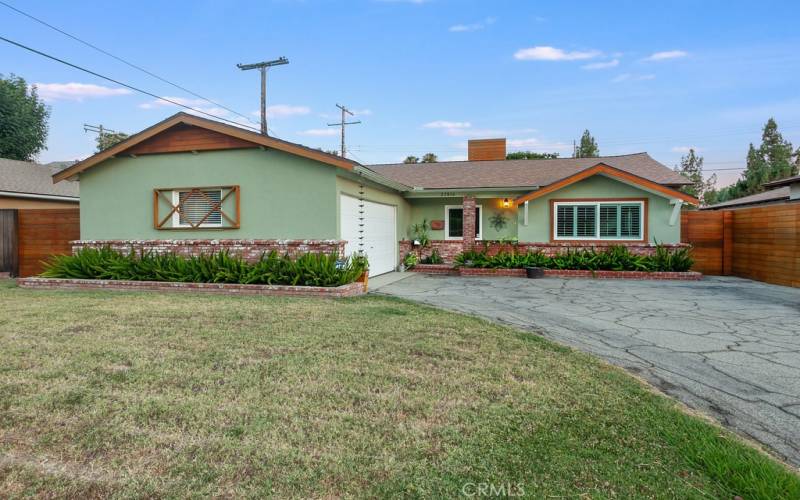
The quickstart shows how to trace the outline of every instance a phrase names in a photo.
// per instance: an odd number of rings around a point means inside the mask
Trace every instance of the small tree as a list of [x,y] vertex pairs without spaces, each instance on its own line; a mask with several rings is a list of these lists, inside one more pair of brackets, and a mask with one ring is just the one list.
[[675,171],[682,174],[690,180],[692,184],[681,189],[682,191],[699,199],[706,205],[713,203],[716,198],[716,192],[715,188],[716,182],[716,174],[711,175],[706,181],[703,174],[703,157],[696,154],[695,150],[692,147],[687,155],[683,156],[679,166],[675,167]]
[[0,73],[0,157],[23,161],[31,161],[40,152],[45,149],[48,130],[49,107],[45,105],[39,97],[35,87],[29,88],[25,80],[12,74],[6,79]]
[[595,140],[587,128],[582,134],[579,145],[575,151],[573,157],[577,158],[598,157],[599,155],[599,149]]
[[128,138],[129,136],[128,134],[121,132],[104,133],[96,136],[96,152],[100,152]]
[[422,158],[421,162],[424,163],[436,163],[438,160],[437,156],[433,153],[426,153]]
[[403,163],[408,164],[414,164],[419,163],[419,158],[415,156],[411,155],[413,156],[407,156],[403,162]]
[[506,160],[536,159],[554,159],[559,157],[559,153],[541,153],[530,151],[518,151],[506,154]]

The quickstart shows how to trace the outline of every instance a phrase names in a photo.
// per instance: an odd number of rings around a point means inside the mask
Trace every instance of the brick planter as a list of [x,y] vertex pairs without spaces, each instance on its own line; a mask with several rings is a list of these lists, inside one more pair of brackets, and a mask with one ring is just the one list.
[[432,274],[438,274],[453,275],[458,274],[458,270],[454,268],[449,264],[418,264],[413,267],[407,271],[414,272]]
[[326,297],[335,298],[357,296],[365,293],[364,283],[357,282],[337,287],[294,286],[281,285],[196,283],[140,281],[67,279],[41,278],[19,278],[16,283],[22,288],[47,290],[110,291],[145,291],[168,292],[209,293],[215,294],[238,295],[291,296]]
[[463,267],[458,270],[459,275],[464,276],[482,276],[515,277],[520,277],[525,278],[527,275],[525,269],[510,269],[496,268],[498,269],[490,268],[469,268]]
[[[544,273],[545,277],[603,279],[655,280],[685,280],[696,281],[702,279],[702,274],[697,272],[651,272],[629,271],[614,271],[602,270],[598,271],[578,270],[567,270],[545,269]],[[527,278],[526,269],[499,269],[477,268],[459,268],[457,273],[461,276],[481,276],[514,277]]]
[[682,280],[697,281],[701,280],[703,275],[697,272],[652,272],[630,271],[613,271],[603,270],[597,271],[575,270],[556,270],[546,269],[544,272],[546,277],[577,278],[612,279],[651,280]]
[[142,252],[151,252],[155,254],[174,254],[186,257],[212,254],[222,251],[226,251],[233,255],[239,256],[251,263],[256,261],[264,254],[274,250],[282,255],[286,254],[292,257],[306,253],[335,253],[341,257],[344,253],[345,240],[289,240],[225,239],[171,240],[79,240],[71,242],[73,253],[85,248],[92,248],[97,249],[109,247],[113,250],[126,254],[132,250],[138,254]]

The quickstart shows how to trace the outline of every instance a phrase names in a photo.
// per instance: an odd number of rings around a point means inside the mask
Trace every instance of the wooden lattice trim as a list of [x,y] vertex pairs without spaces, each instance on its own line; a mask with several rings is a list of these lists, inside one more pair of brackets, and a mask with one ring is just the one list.
[[[228,186],[187,187],[165,188],[156,188],[153,192],[153,223],[155,228],[160,230],[233,229],[240,229],[240,185]],[[203,197],[211,207],[196,224],[187,219],[189,226],[172,226],[167,224],[175,214],[182,214],[183,204],[189,200],[198,196]],[[219,212],[221,218],[227,221],[228,225],[210,227],[202,225],[214,212]],[[235,214],[227,214],[222,207],[225,201],[234,195],[234,202]],[[173,192],[190,192],[183,201],[173,202],[172,196]],[[205,193],[210,190],[221,190],[220,201],[214,201]],[[163,219],[160,215],[160,206],[162,201],[171,208]]]

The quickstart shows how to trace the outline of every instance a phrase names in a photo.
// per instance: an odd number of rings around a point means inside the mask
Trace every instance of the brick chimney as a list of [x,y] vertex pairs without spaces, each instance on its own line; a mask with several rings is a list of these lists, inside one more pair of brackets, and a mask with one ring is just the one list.
[[506,138],[499,138],[497,139],[477,139],[468,141],[468,161],[497,160],[505,160],[506,154]]

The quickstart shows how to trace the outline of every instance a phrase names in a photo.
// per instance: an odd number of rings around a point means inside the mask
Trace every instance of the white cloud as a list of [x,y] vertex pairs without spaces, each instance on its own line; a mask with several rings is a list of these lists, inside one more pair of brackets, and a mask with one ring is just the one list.
[[697,154],[701,151],[699,147],[693,146],[676,146],[671,148],[672,153],[673,152],[685,154],[689,153],[690,149],[693,149]]
[[656,78],[655,74],[640,74],[640,75],[628,73],[624,73],[617,76],[610,81],[613,83],[620,83],[628,81],[641,81],[652,80]]
[[497,18],[492,17],[488,17],[480,22],[468,24],[457,24],[450,27],[447,31],[454,32],[469,32],[481,30],[495,23]]
[[569,51],[549,46],[535,46],[528,48],[520,49],[514,54],[514,58],[518,60],[564,61],[581,60],[594,58],[602,54],[598,50],[578,51]]
[[673,50],[669,51],[663,51],[654,53],[647,57],[642,60],[644,61],[661,61],[671,59],[680,58],[688,56],[687,52],[680,50]]
[[522,139],[507,140],[507,147],[515,149],[538,149],[545,152],[560,151],[567,151],[572,150],[573,145],[561,142],[548,143],[537,138],[526,138]]
[[37,88],[39,96],[46,101],[68,100],[80,102],[89,98],[98,98],[132,94],[131,90],[124,88],[115,88],[92,84],[76,83],[36,83],[32,85]]
[[423,125],[423,128],[444,129],[460,129],[469,128],[472,126],[470,122],[457,122],[441,120],[430,122]]
[[297,132],[298,135],[309,136],[334,136],[338,134],[340,130],[333,128],[326,128],[322,129],[310,129],[302,131]]
[[373,114],[372,110],[367,108],[363,108],[365,109],[355,109],[350,111],[356,116],[369,116]]
[[592,63],[582,66],[582,69],[589,70],[595,70],[606,69],[615,67],[619,65],[619,59],[613,59],[613,60],[602,62]]

